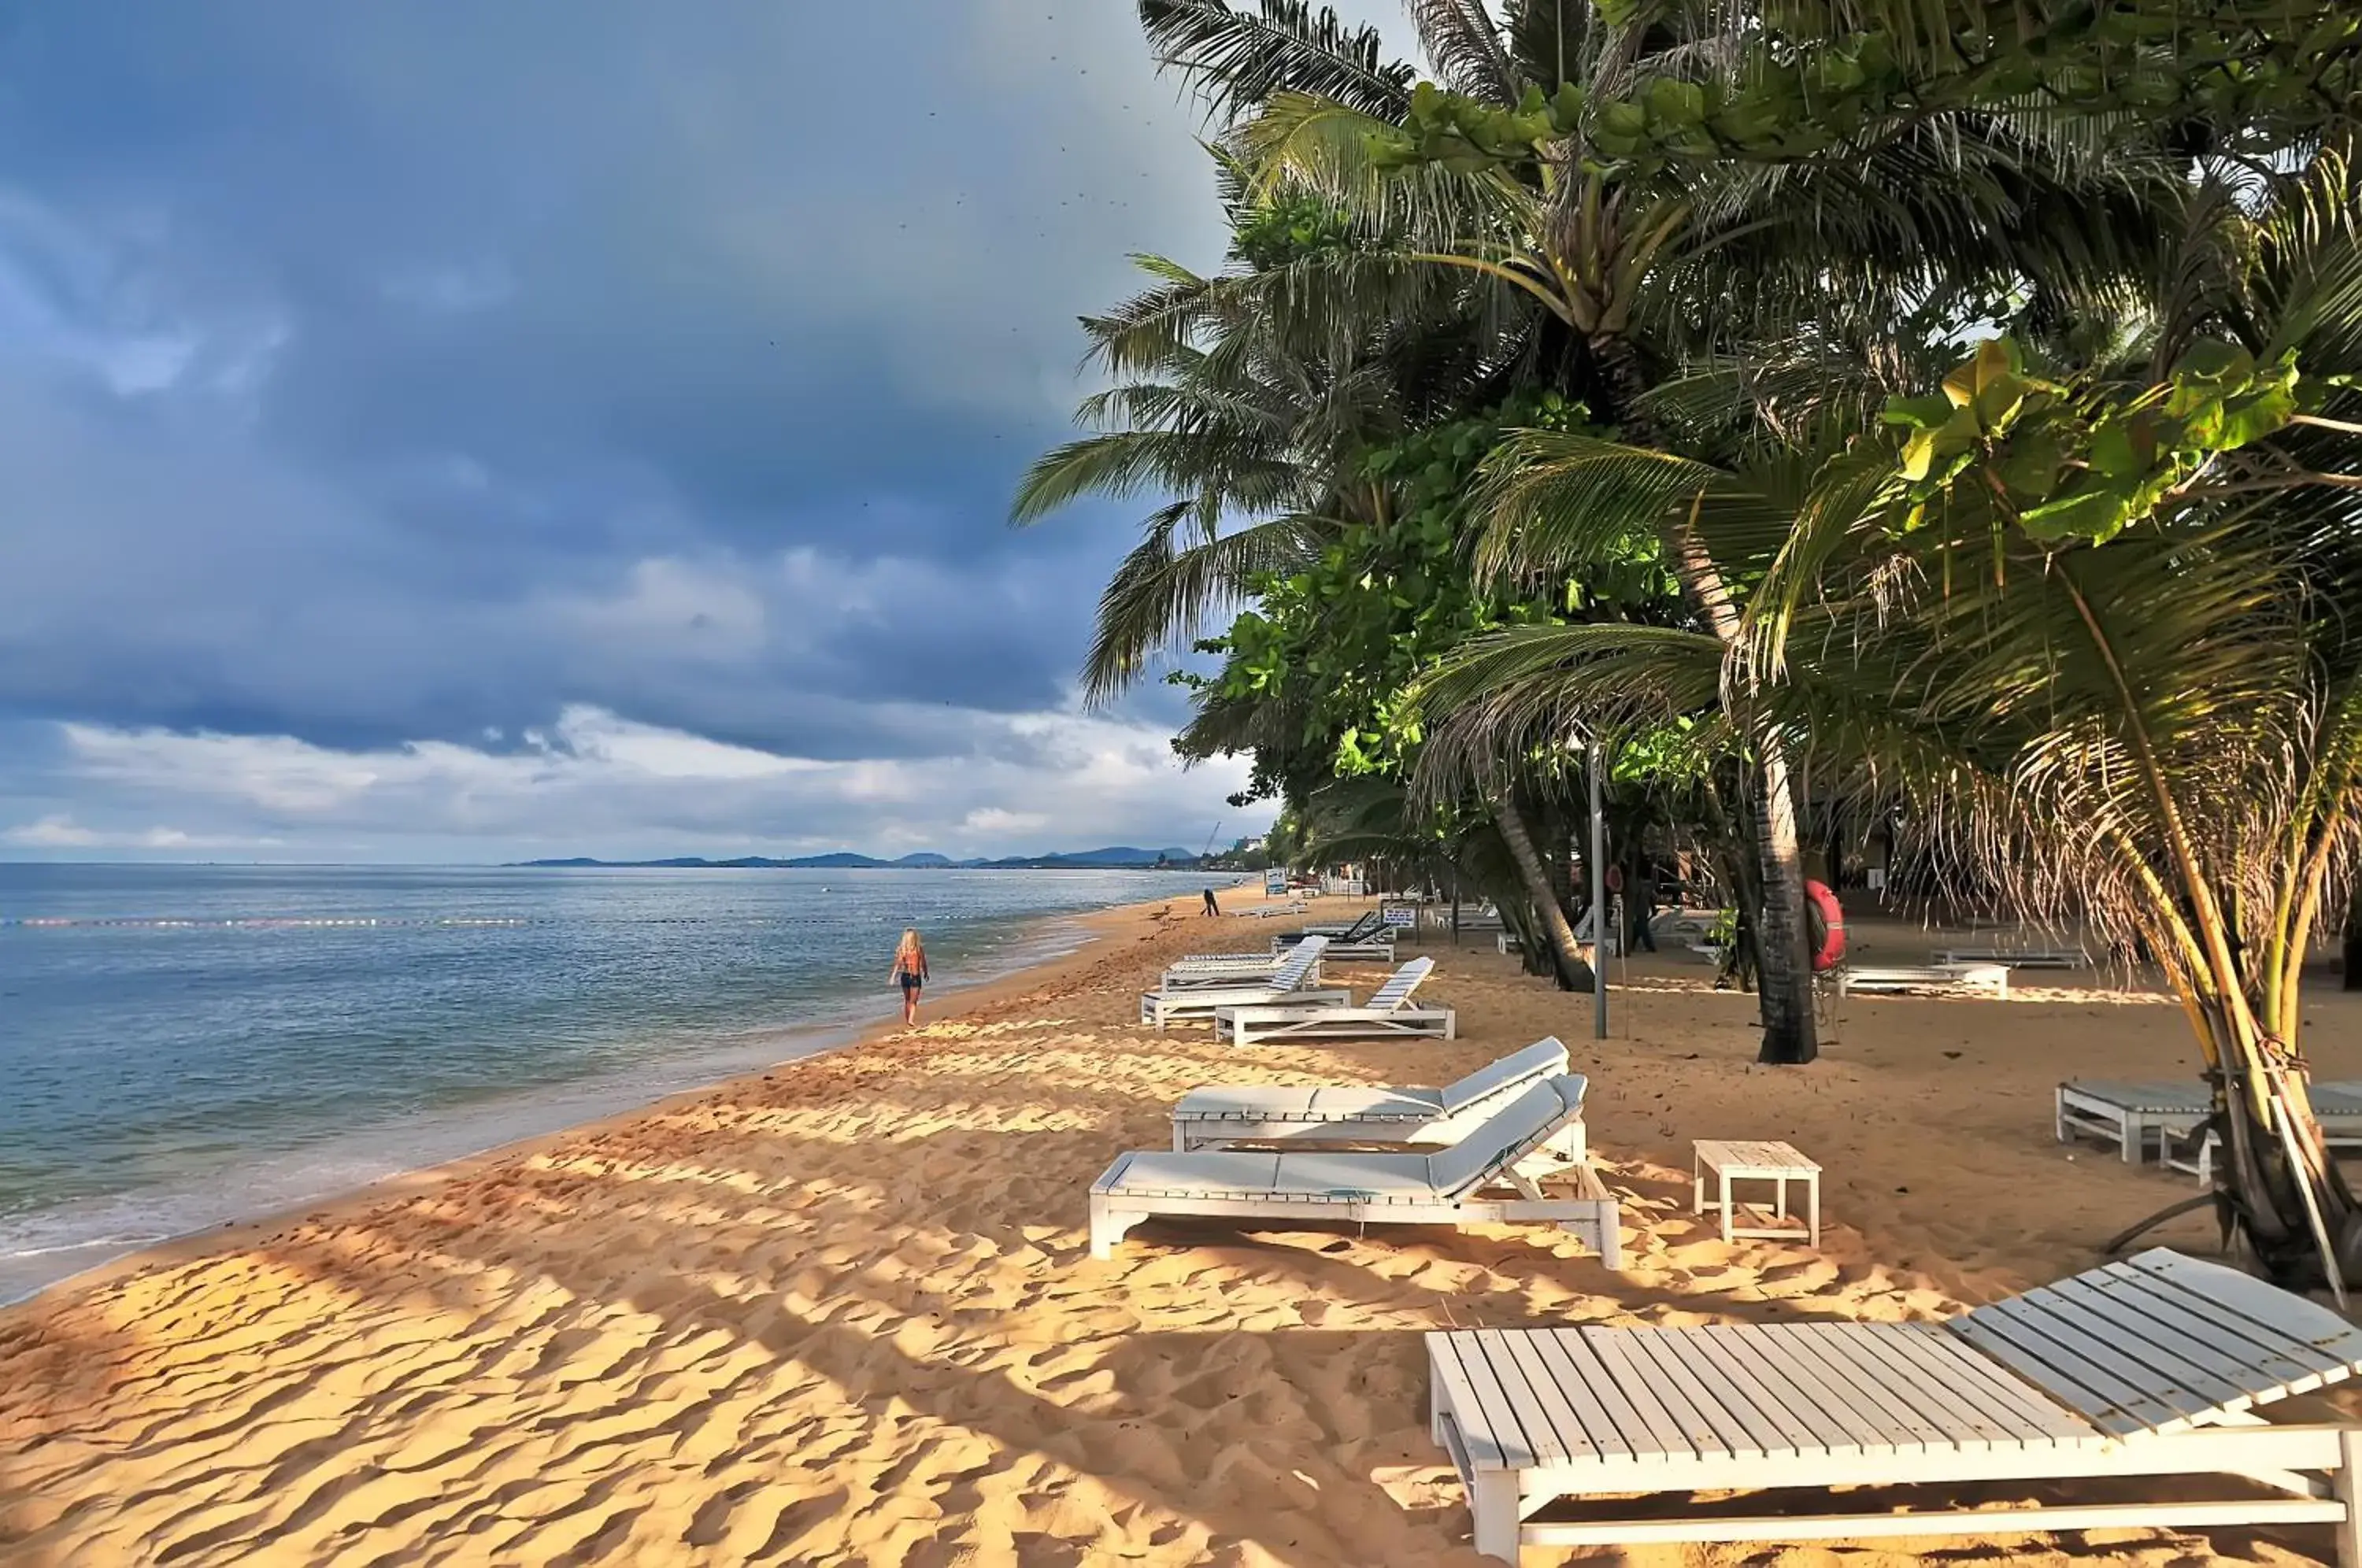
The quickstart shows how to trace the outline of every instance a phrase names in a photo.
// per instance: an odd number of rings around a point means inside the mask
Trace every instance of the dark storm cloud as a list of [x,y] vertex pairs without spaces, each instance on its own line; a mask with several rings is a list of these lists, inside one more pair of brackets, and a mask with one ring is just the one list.
[[1220,241],[1193,121],[1151,71],[1127,6],[1098,0],[896,0],[856,6],[226,3],[0,10],[0,458],[13,515],[0,540],[0,717],[270,737],[355,750],[445,739],[494,750],[573,710],[823,761],[945,756],[1065,701],[1097,588],[1129,531],[1122,513],[1087,513],[1020,536],[1000,521],[1022,463],[1066,431],[1079,341],[1072,318],[1132,286],[1125,252],[1156,248],[1209,263]]

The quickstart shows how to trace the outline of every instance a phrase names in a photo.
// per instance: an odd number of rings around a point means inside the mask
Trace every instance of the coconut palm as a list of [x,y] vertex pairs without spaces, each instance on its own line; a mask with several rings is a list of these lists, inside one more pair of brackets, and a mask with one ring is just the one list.
[[[1721,7],[1659,7],[1622,21],[1587,5],[1520,4],[1496,24],[1481,0],[1412,7],[1447,95],[1422,89],[1404,117],[1309,90],[1279,93],[1233,131],[1233,145],[1263,192],[1305,191],[1362,218],[1372,237],[1489,283],[1488,310],[1524,313],[1524,366],[1647,446],[1668,448],[1675,432],[1656,423],[1650,391],[1717,356],[1768,337],[1827,337],[1941,303],[1959,312],[2010,294],[2022,310],[2063,316],[2106,293],[2153,252],[2155,193],[2171,175],[2165,158],[2142,144],[2062,137],[1967,98],[1952,113],[1896,115],[1859,126],[1816,158],[1707,144],[1699,157],[1634,156],[1618,114],[1653,122],[1661,105],[1744,101],[1771,74],[1761,19]],[[1768,731],[1749,736],[1762,903],[1758,917],[1767,1061],[1806,1061],[1816,1055],[1796,801],[1781,737]],[[1739,595],[1683,516],[1666,512],[1659,528],[1703,629],[1728,642],[1739,635]],[[1545,552],[1530,529],[1496,541],[1491,563],[1508,569],[1566,571],[1595,565],[1597,557]]]
[[[1683,629],[1537,628],[1485,639],[1430,683],[1430,759],[1517,748],[1552,725],[1630,726],[1666,713],[1742,710],[1859,799],[1906,801],[1928,852],[2005,891],[2028,913],[2084,921],[2125,949],[2152,955],[2183,1006],[2218,1101],[2216,1127],[2227,1149],[2209,1199],[2278,1277],[2342,1286],[2362,1267],[2362,1214],[2323,1148],[2306,1096],[2298,979],[2314,930],[2340,918],[2362,835],[2362,430],[2348,387],[2362,370],[2362,213],[2338,157],[2323,154],[2308,171],[2226,193],[2201,185],[2189,197],[2186,241],[2146,308],[2079,337],[2106,349],[2081,365],[1990,344],[1933,398],[1894,405],[1906,434],[1823,452],[1769,444],[1751,464],[1724,468],[1614,443],[1532,435],[1501,459],[1500,484],[1523,507],[1566,518],[1568,495],[1585,503],[1570,528],[1639,527],[1679,511],[1724,559],[1766,574],[1735,643]],[[1764,524],[1783,517],[1788,536],[1766,555]]]

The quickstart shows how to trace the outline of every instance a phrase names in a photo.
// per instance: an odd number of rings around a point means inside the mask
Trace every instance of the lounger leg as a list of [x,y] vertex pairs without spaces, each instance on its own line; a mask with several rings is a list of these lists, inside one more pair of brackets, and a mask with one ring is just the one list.
[[1805,1177],[1808,1207],[1808,1228],[1811,1246],[1817,1251],[1820,1243],[1820,1185],[1818,1173]]
[[2127,1111],[2120,1123],[2122,1129],[2121,1150],[2124,1163],[2138,1165],[2144,1157],[2147,1128],[2144,1121],[2135,1113]]
[[2362,1430],[2348,1428],[2339,1434],[2340,1466],[2334,1482],[2336,1497],[2346,1506],[2345,1517],[2336,1526],[2336,1561],[2340,1568],[2362,1568]]
[[1622,1265],[1620,1212],[1617,1203],[1612,1199],[1603,1199],[1597,1203],[1595,1225],[1597,1233],[1595,1244],[1604,1266],[1611,1272],[1619,1271]]
[[1104,1206],[1095,1198],[1090,1208],[1090,1255],[1096,1259],[1108,1259],[1129,1231],[1146,1216],[1139,1212],[1115,1209]]
[[1518,1510],[1518,1487],[1514,1471],[1478,1471],[1470,1485],[1474,1548],[1479,1554],[1514,1564],[1518,1561],[1520,1525]]
[[1727,1169],[1718,1173],[1721,1216],[1720,1238],[1727,1243],[1733,1241],[1734,1221],[1732,1203],[1731,1178]]

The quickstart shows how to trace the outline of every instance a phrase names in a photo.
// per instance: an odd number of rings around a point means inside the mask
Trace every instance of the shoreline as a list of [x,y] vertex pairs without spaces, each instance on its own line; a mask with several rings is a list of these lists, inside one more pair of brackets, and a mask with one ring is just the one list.
[[[526,1158],[566,1139],[597,1134],[687,1101],[764,1079],[782,1067],[862,1048],[900,1032],[900,1020],[890,1014],[883,1019],[789,1025],[745,1032],[749,1035],[805,1042],[805,1049],[553,1128],[501,1140],[476,1150],[399,1169],[374,1179],[265,1207],[249,1216],[207,1225],[140,1244],[33,1288],[26,1294],[0,1298],[0,1331],[16,1317],[80,1288],[96,1287],[160,1264],[180,1264],[249,1242],[263,1233],[315,1220],[328,1221],[480,1173],[507,1160]],[[988,1002],[999,988],[1031,977],[1047,983],[1105,939],[1102,928],[1121,929],[1127,919],[1153,920],[1146,911],[1184,901],[1178,894],[1093,911],[1045,913],[1032,920],[1043,928],[1071,927],[1078,933],[1074,943],[1029,956],[997,973],[929,990],[927,1009]]]

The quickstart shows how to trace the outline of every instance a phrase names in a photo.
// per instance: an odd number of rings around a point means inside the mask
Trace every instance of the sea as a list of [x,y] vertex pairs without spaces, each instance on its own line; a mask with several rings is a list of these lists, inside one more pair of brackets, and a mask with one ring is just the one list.
[[334,1194],[839,1044],[900,1007],[888,977],[896,938],[909,925],[925,936],[935,988],[991,978],[1083,943],[1081,912],[1164,896],[1195,900],[1201,879],[1159,871],[859,870],[127,866],[0,863],[0,1302],[18,1298],[126,1252]]

